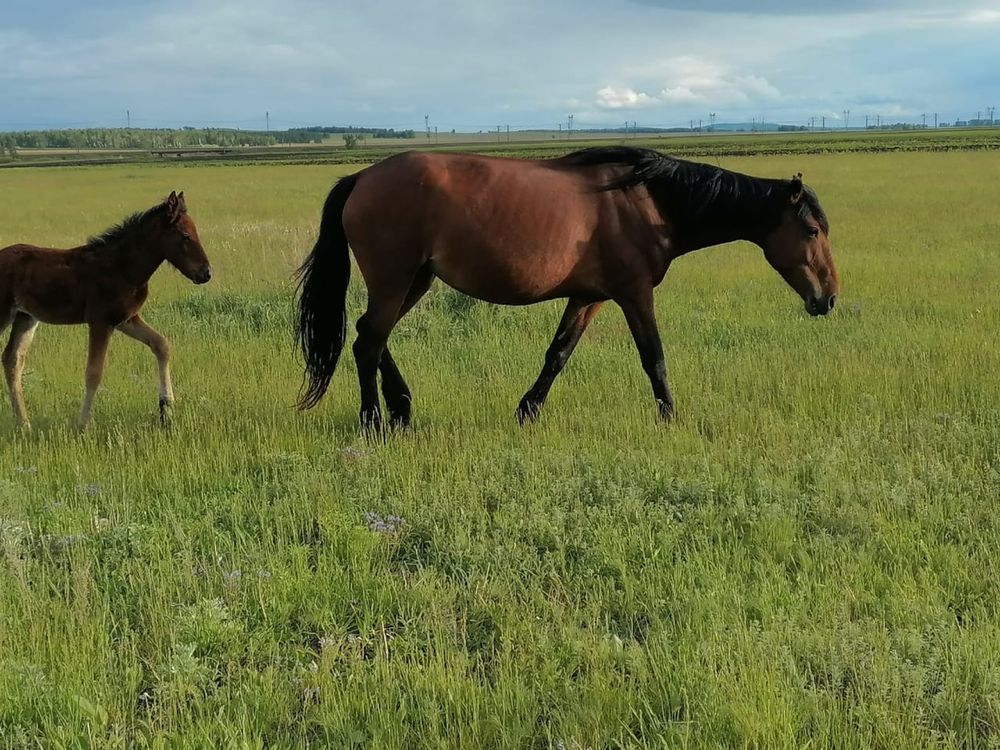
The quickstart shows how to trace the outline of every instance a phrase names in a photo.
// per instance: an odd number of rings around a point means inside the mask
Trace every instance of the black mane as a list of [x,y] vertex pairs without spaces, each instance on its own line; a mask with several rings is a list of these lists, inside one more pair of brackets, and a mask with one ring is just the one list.
[[[630,167],[629,171],[603,186],[602,190],[627,190],[641,185],[645,185],[654,199],[664,199],[664,205],[673,205],[695,221],[729,215],[734,222],[742,220],[758,224],[764,230],[768,224],[776,224],[791,195],[792,181],[757,178],[710,165],[674,158],[651,149],[622,146],[588,148],[571,153],[557,160],[569,166],[619,165]],[[825,232],[829,234],[829,222],[812,188],[804,187],[802,197],[798,204],[799,215],[804,219],[812,216]]]
[[85,245],[89,248],[96,249],[119,244],[123,241],[131,238],[145,228],[147,221],[163,212],[167,206],[164,202],[146,210],[134,213],[112,227],[97,235],[90,237]]

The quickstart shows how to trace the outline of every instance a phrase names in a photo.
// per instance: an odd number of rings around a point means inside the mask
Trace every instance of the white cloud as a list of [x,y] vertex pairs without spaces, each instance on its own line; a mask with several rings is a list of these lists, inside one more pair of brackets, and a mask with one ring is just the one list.
[[638,91],[634,88],[606,86],[596,92],[595,106],[601,109],[634,109],[659,105],[675,105],[704,104],[710,106],[722,106],[775,101],[781,98],[781,92],[764,77],[750,73],[740,73],[724,63],[691,56],[681,56],[660,61],[653,66],[658,78],[665,83],[657,95],[651,95]]
[[615,88],[611,86],[607,86],[597,91],[595,105],[602,109],[636,109],[657,104],[655,99],[647,94],[630,88]]

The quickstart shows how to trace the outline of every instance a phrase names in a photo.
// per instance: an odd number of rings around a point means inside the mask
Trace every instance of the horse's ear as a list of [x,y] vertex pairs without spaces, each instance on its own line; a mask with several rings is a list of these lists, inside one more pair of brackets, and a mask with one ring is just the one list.
[[167,218],[168,222],[172,223],[176,222],[181,212],[180,206],[183,205],[175,191],[172,191],[165,201],[165,203],[167,210]]
[[184,193],[182,190],[177,196],[177,207],[178,213],[187,213],[186,204],[184,198]]
[[804,186],[801,172],[799,172],[790,180],[790,202],[793,204],[797,204],[801,199],[804,192]]

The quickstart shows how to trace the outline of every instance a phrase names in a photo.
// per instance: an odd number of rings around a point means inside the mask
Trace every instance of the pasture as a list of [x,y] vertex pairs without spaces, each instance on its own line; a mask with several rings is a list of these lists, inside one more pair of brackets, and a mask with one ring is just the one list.
[[[586,333],[534,426],[518,428],[514,407],[537,374],[563,307],[559,301],[529,308],[490,307],[437,285],[392,335],[393,353],[414,393],[414,425],[380,443],[365,442],[357,428],[358,382],[348,353],[322,405],[306,414],[292,410],[302,373],[292,348],[292,271],[312,246],[325,193],[351,166],[124,166],[0,171],[0,247],[20,241],[66,248],[181,189],[215,270],[212,282],[197,288],[167,266],[154,275],[144,317],[171,341],[176,407],[171,430],[158,427],[155,363],[147,348],[117,335],[87,434],[74,430],[83,389],[85,328],[39,327],[23,380],[34,433],[17,435],[7,403],[0,413],[0,747],[714,748],[995,747],[1000,743],[1000,347],[1000,152],[989,152],[770,155],[721,158],[722,167],[778,178],[801,170],[829,213],[843,293],[830,318],[812,319],[755,247],[736,243],[678,259],[657,294],[657,309],[679,419],[661,425],[622,314],[607,304]],[[355,272],[349,297],[352,322],[363,306],[364,290]]]

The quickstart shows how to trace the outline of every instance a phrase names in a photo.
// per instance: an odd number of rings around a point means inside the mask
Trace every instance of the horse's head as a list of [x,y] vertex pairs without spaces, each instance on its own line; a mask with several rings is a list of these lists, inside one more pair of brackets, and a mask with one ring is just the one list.
[[814,192],[802,183],[802,174],[797,174],[788,184],[788,192],[779,223],[765,238],[763,245],[765,256],[770,264],[803,299],[810,315],[826,315],[832,310],[840,290],[839,277],[832,257],[829,236],[829,224]]
[[186,277],[196,284],[206,283],[211,277],[210,263],[202,246],[193,220],[187,212],[183,191],[179,195],[172,191],[165,203],[166,211],[165,215],[166,227],[164,247],[166,259]]

